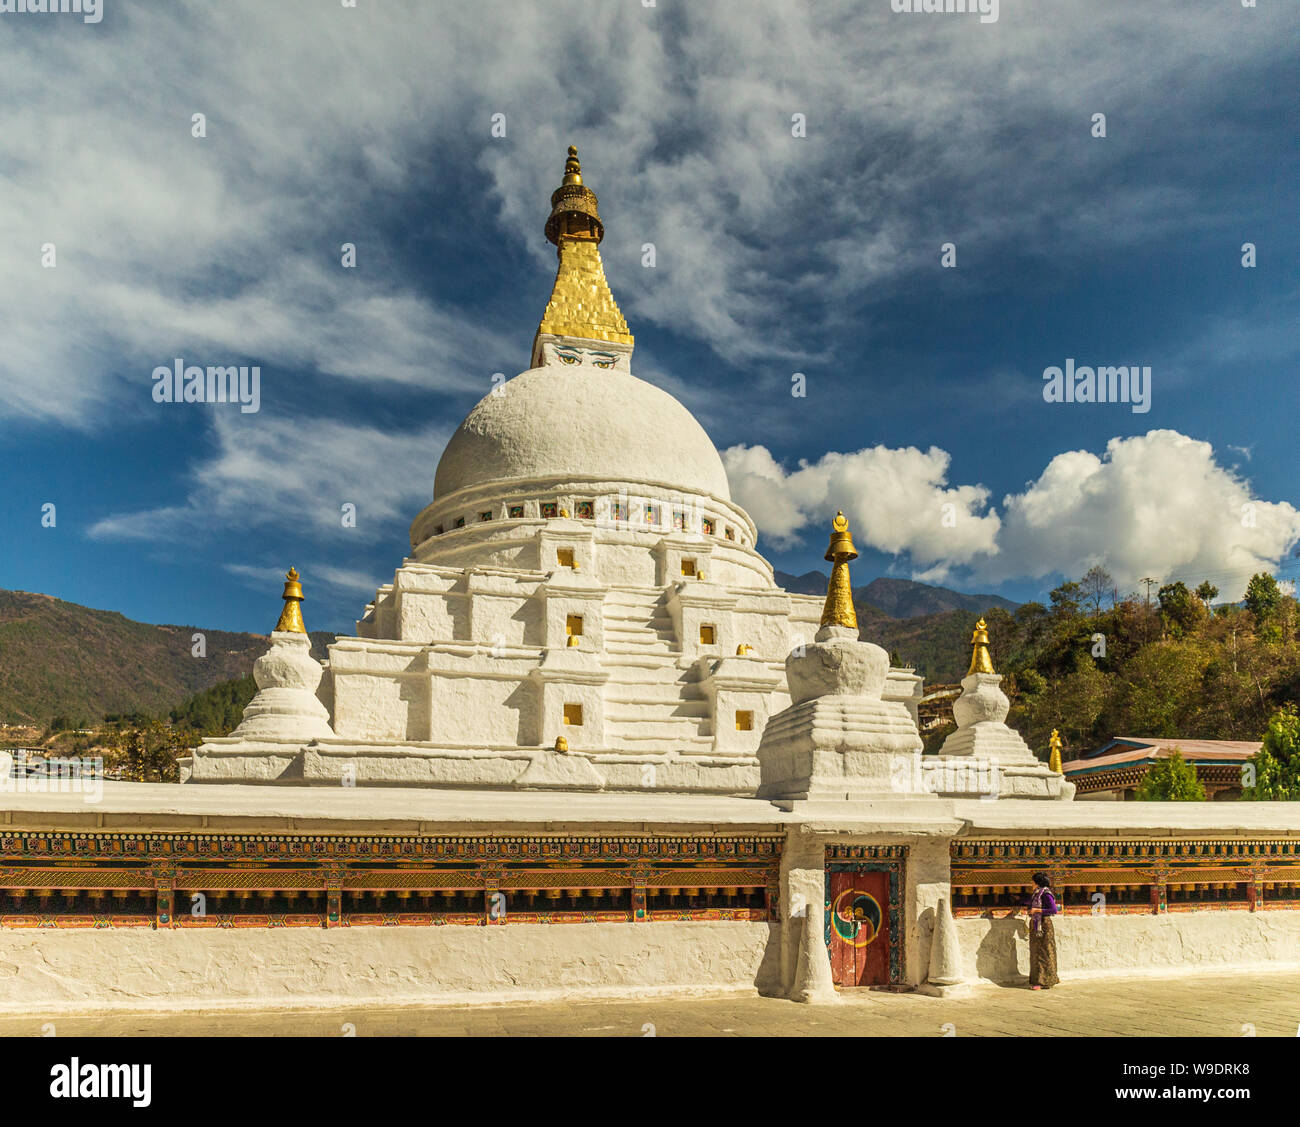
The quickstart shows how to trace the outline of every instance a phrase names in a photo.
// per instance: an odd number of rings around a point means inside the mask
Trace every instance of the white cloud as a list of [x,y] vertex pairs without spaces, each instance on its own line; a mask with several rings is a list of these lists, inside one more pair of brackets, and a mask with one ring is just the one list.
[[738,446],[722,453],[734,497],[758,522],[761,532],[781,545],[810,526],[827,525],[835,510],[842,509],[849,518],[856,543],[892,554],[906,554],[915,566],[927,570],[931,578],[941,578],[953,562],[964,562],[995,551],[1000,521],[996,513],[985,512],[990,492],[983,486],[954,486],[947,483],[950,456],[941,449],[871,447],[850,454],[828,453],[815,463],[803,462],[790,474],[776,463],[766,448]]
[[[635,5],[487,0],[468,6],[392,2],[347,8],[310,0],[225,0],[219,5],[118,5],[111,29],[59,27],[41,18],[4,20],[5,88],[23,106],[0,133],[0,286],[5,291],[7,336],[0,360],[0,415],[91,426],[102,404],[125,393],[121,372],[147,371],[182,345],[311,366],[343,378],[398,379],[460,389],[500,337],[526,351],[529,325],[505,324],[471,292],[440,305],[370,222],[375,214],[406,213],[406,226],[503,223],[534,261],[525,280],[541,312],[551,254],[539,231],[567,142],[578,142],[607,220],[605,251],[615,289],[631,318],[708,342],[725,358],[804,356],[824,347],[824,331],[871,298],[932,276],[939,241],[956,240],[964,256],[1043,245],[1063,269],[1076,252],[1141,245],[1165,228],[1220,210],[1214,166],[1151,163],[1152,183],[1110,189],[1099,207],[1095,189],[1131,154],[1159,146],[1173,155],[1204,150],[1223,88],[1243,72],[1260,73],[1291,49],[1281,13],[1165,0],[1006,5],[998,23],[905,16],[855,0],[718,0],[668,11]],[[1087,115],[1100,106],[1112,112],[1112,133],[1102,147],[1087,136]],[[338,267],[339,244],[359,240],[360,269]],[[1215,151],[1254,143],[1241,118]],[[494,141],[487,130],[493,113],[507,114],[508,137]],[[190,114],[208,114],[208,138],[190,137]],[[39,247],[56,243],[59,267],[40,269]],[[659,248],[656,270],[640,269],[640,245]],[[791,137],[790,115],[807,114],[808,138]],[[439,183],[436,201],[423,194],[431,166]],[[573,27],[597,50],[574,50]]]
[[1300,512],[1287,502],[1268,502],[1254,497],[1248,482],[1218,462],[1212,446],[1172,430],[1151,430],[1144,435],[1111,439],[1102,458],[1084,450],[1059,453],[1023,492],[1005,497],[999,555],[980,570],[994,580],[1016,576],[1038,577],[1060,573],[1076,578],[1094,563],[1103,563],[1124,590],[1131,588],[1143,577],[1197,581],[1210,577],[1228,600],[1240,597],[1252,572],[1273,569],[1300,538]]
[[[188,494],[183,504],[104,517],[89,529],[93,538],[162,541],[236,534],[271,526],[322,543],[328,539],[347,546],[350,538],[368,541],[379,527],[407,521],[431,499],[434,468],[448,434],[439,428],[399,434],[330,420],[273,419],[255,415],[215,414],[216,454],[190,467]],[[342,526],[342,505],[356,506],[356,528]]]
[[[347,595],[367,594],[370,598],[377,589],[376,576],[360,570],[341,568],[317,562],[308,562],[306,566],[292,565],[298,570],[306,592],[319,585]],[[227,564],[223,568],[228,572],[248,582],[249,587],[262,591],[274,589],[284,582],[287,567],[275,565],[261,566],[241,564]]]
[[[750,511],[766,534],[781,545],[821,523],[838,507],[850,516],[856,543],[901,556],[919,579],[942,582],[958,571],[967,579],[990,582],[1061,575],[1076,578],[1094,564],[1103,564],[1125,590],[1144,577],[1214,581],[1224,598],[1239,598],[1251,573],[1274,569],[1300,539],[1300,511],[1287,503],[1254,498],[1248,482],[1219,463],[1210,444],[1170,430],[1153,430],[1143,435],[1111,439],[1102,457],[1085,450],[1058,453],[1024,491],[1004,496],[1000,513],[987,507],[989,491],[981,485],[952,485],[948,481],[949,456],[943,451],[873,447],[847,454],[830,453],[789,473],[762,447],[735,446],[723,453],[736,501]],[[952,504],[956,522],[948,527],[941,518],[944,504]]]

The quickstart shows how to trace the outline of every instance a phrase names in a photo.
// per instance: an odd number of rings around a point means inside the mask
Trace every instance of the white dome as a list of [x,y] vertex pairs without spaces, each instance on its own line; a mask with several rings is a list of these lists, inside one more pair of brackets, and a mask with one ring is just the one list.
[[730,500],[728,480],[719,454],[703,428],[683,405],[666,392],[623,371],[578,364],[533,368],[502,385],[502,395],[487,394],[473,409],[449,441],[437,467],[434,491],[435,501],[460,489],[505,479],[546,478],[571,480],[586,478],[620,482],[654,482]]

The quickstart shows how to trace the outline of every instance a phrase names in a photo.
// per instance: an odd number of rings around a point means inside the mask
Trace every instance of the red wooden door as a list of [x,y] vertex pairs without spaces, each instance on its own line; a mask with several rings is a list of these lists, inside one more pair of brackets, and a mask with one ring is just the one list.
[[862,986],[889,983],[889,878],[887,872],[834,872],[830,873],[830,897],[826,908],[829,920],[831,962],[834,982],[842,986]]

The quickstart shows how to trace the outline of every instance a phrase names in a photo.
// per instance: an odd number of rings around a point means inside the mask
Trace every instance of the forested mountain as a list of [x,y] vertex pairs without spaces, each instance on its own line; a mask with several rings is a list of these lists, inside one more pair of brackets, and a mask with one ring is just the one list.
[[[133,621],[118,613],[89,608],[41,594],[0,590],[0,722],[47,724],[57,717],[73,728],[94,725],[106,714],[143,714],[164,717],[194,693],[251,672],[253,661],[267,649],[268,636],[175,625],[153,625]],[[312,634],[314,655],[321,658],[330,634]],[[194,657],[194,634],[202,632],[204,656]]]

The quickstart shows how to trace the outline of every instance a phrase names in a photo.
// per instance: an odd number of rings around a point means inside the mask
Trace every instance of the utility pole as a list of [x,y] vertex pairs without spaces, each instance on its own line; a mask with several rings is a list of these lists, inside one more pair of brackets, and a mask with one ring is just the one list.
[[1147,588],[1146,599],[1147,608],[1150,609],[1150,593],[1151,587],[1159,582],[1159,580],[1148,577],[1144,577],[1138,581],[1145,584]]

